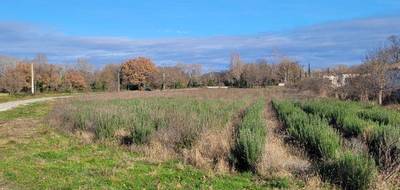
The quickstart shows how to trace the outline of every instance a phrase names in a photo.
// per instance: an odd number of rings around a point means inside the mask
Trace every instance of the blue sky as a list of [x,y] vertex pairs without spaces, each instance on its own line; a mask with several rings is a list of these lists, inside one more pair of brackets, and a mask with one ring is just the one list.
[[230,53],[239,52],[245,60],[252,61],[259,58],[273,59],[271,57],[278,54],[296,58],[305,64],[310,63],[318,67],[327,67],[337,64],[355,64],[360,62],[366,51],[382,44],[388,35],[400,35],[400,0],[338,0],[332,1],[318,0],[242,1],[234,0],[182,1],[148,0],[144,1],[112,0],[85,1],[81,0],[56,1],[48,0],[1,0],[0,5],[0,54],[21,57],[30,57],[39,52],[48,54],[49,59],[55,62],[67,63],[79,57],[86,57],[94,63],[100,65],[110,62],[118,62],[138,55],[151,56],[158,65],[171,65],[177,62],[200,63],[211,70],[227,68]]

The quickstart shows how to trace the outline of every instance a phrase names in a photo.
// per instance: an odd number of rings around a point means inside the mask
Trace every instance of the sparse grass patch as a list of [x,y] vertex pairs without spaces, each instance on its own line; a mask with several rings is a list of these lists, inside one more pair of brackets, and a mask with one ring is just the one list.
[[0,113],[0,121],[8,121],[19,118],[38,118],[43,117],[47,115],[51,108],[51,103],[47,102],[43,102],[45,103],[35,103],[18,107],[13,109],[1,112]]

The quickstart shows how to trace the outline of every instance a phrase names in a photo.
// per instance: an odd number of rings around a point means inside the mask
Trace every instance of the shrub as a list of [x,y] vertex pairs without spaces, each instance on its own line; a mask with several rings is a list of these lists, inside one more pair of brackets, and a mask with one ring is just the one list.
[[257,102],[247,109],[240,125],[239,125],[234,153],[235,154],[236,162],[237,167],[242,170],[250,170],[255,171],[256,165],[262,155],[266,138],[266,125],[264,116],[264,112],[265,102],[262,100],[258,100]]
[[[347,152],[343,153],[344,150],[341,146],[340,136],[333,129],[329,127],[327,120],[322,119],[321,116],[309,115],[304,112],[292,102],[286,101],[281,102],[273,101],[273,105],[277,112],[279,117],[285,125],[289,134],[296,140],[301,143],[309,154],[317,157],[319,162],[319,170],[324,179],[339,185],[344,189],[367,189],[371,184],[376,174],[375,163],[366,156]],[[317,109],[321,110],[327,108],[317,107],[307,107],[306,109],[315,111]],[[323,114],[330,115],[334,115],[339,112],[328,112],[328,111]],[[322,118],[327,117],[322,114]]]
[[392,126],[382,126],[373,131],[373,133],[367,138],[367,142],[370,154],[374,157],[376,162],[382,170],[392,170],[400,165],[400,128]]
[[314,114],[326,119],[332,124],[336,125],[343,133],[345,136],[349,137],[361,135],[364,130],[370,123],[361,119],[357,117],[355,110],[359,109],[360,106],[350,102],[344,102],[333,100],[318,100],[312,101],[305,102],[301,105],[302,109],[308,113]]
[[341,186],[344,189],[349,190],[368,189],[372,183],[377,172],[375,166],[374,162],[364,155],[354,154],[350,152],[345,152],[338,158],[327,162],[323,162],[320,167],[320,172],[323,178]]
[[331,128],[329,126],[326,120],[321,119],[320,117],[307,114],[297,107],[291,102],[286,101],[280,102],[273,101],[273,107],[277,110],[279,118],[283,121],[285,125],[290,136],[302,144],[310,155],[316,158],[322,159],[323,158],[332,158],[336,156],[339,151],[341,144],[340,136]]
[[101,139],[113,138],[114,136],[115,131],[124,125],[123,121],[122,121],[120,115],[119,117],[116,113],[104,112],[99,112],[98,114],[91,116],[93,119],[92,121],[95,126],[94,129],[96,138]]
[[359,118],[353,113],[345,113],[345,114],[340,116],[337,120],[337,124],[342,127],[341,128],[346,137],[352,137],[360,135],[364,130],[366,128],[371,124]]
[[369,109],[365,109],[358,112],[357,115],[361,118],[368,120],[373,120],[371,121],[377,122],[382,125],[388,125],[399,126],[400,124],[400,115],[399,113],[395,111],[389,110],[375,106],[376,107],[370,107]]
[[380,169],[386,171],[390,171],[399,166],[400,162],[400,128],[398,127],[400,123],[400,114],[394,111],[385,109],[381,107],[370,105],[366,106],[362,104],[353,102],[319,100],[315,101],[310,101],[306,102],[301,105],[304,110],[310,113],[317,114],[322,117],[329,119],[339,126],[345,135],[346,136],[358,136],[362,135],[362,138],[367,145],[370,154],[372,155]]
[[136,144],[143,144],[148,143],[150,134],[152,133],[153,129],[149,127],[143,126],[139,126],[141,127],[136,127],[132,130],[131,134],[132,140],[132,142]]

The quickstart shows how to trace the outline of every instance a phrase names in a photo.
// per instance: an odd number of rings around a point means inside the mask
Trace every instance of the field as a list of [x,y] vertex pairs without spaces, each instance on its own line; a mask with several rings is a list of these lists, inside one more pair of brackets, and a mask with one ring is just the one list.
[[144,92],[101,93],[83,95],[64,100],[29,105],[0,113],[0,189],[201,189],[366,189],[370,188],[389,189],[399,187],[399,164],[400,150],[399,113],[375,105],[324,99],[316,99],[312,96],[283,88],[268,88],[264,89],[196,89]]

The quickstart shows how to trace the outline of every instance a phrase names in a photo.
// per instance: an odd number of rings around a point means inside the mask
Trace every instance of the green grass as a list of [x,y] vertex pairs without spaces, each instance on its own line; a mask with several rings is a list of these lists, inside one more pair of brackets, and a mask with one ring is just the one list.
[[21,144],[12,142],[7,144],[5,148],[2,147],[2,153],[0,157],[0,178],[3,178],[9,185],[17,188],[38,189],[144,189],[157,189],[158,186],[162,189],[172,189],[180,187],[186,189],[190,188],[201,189],[261,189],[263,184],[259,184],[255,183],[253,177],[247,174],[237,175],[215,175],[206,173],[175,161],[171,161],[157,164],[144,161],[136,154],[122,149],[122,148],[97,144],[81,144],[78,140],[68,136],[59,134],[46,127],[42,127],[41,131],[27,143]]
[[40,102],[42,103],[35,103],[23,106],[20,106],[16,108],[9,110],[1,112],[0,113],[0,121],[8,121],[19,118],[25,118],[23,119],[32,118],[39,118],[44,116],[47,115],[51,108],[51,107],[50,103],[44,102],[46,103]]

